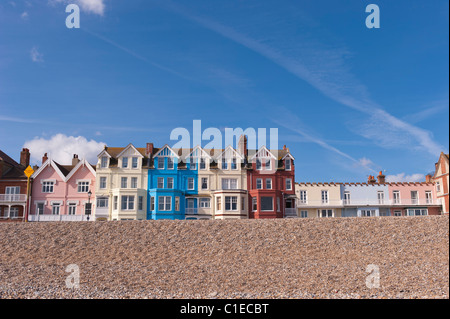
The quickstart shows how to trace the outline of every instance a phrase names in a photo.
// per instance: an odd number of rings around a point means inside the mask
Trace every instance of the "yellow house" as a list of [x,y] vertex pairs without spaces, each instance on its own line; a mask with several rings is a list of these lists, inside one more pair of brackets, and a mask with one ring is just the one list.
[[148,170],[149,166],[149,159],[146,148],[136,148],[130,143],[126,148],[114,147],[106,147],[98,156],[98,160],[96,168],[96,193],[97,205],[95,211],[95,220],[146,220]]
[[296,183],[295,186],[297,216],[286,216],[289,217],[312,218],[317,217],[321,218],[330,217],[341,217],[341,214],[343,206],[343,202],[341,198],[341,183]]

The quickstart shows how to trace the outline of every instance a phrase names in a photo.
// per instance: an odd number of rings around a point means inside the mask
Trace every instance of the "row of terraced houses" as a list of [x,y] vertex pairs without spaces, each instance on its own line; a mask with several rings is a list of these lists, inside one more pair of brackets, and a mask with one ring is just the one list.
[[365,183],[295,183],[295,159],[286,146],[278,150],[271,150],[265,147],[253,150],[247,149],[247,139],[242,135],[236,148],[229,146],[223,150],[205,149],[199,146],[189,150],[175,149],[167,145],[157,149],[151,142],[141,149],[131,144],[125,147],[105,147],[99,155],[97,163],[92,164],[74,154],[71,165],[63,165],[44,154],[40,168],[36,166],[28,187],[24,171],[30,161],[30,150],[23,148],[19,164],[0,150],[0,221],[87,221],[182,219],[231,219],[343,217],[396,216],[412,216],[448,214],[449,155],[441,153],[433,175],[427,175],[424,182],[387,183],[382,172],[377,176],[370,176]]

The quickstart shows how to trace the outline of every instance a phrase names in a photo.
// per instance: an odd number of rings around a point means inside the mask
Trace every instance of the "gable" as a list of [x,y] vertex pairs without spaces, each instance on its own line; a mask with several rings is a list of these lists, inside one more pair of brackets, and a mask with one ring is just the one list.
[[130,156],[137,157],[135,156],[143,158],[144,156],[131,144],[129,144],[124,150],[117,155],[117,158],[124,157],[132,157]]
[[256,154],[252,156],[251,160],[258,158],[270,158],[277,159],[273,154],[273,153],[268,150],[265,146],[263,146],[255,153]]
[[178,154],[176,154],[167,144],[161,148],[154,156],[155,157],[171,157],[180,158]]

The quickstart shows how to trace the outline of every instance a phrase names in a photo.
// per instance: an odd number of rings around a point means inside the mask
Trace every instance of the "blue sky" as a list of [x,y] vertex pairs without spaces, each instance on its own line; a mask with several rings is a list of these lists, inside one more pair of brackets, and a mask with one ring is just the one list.
[[[279,146],[286,144],[296,157],[296,181],[336,182],[361,181],[381,170],[393,180],[421,180],[423,175],[432,171],[441,151],[449,151],[449,33],[448,0],[422,1],[351,0],[343,1],[321,0],[290,1],[254,0],[205,1],[93,0],[5,0],[0,2],[0,149],[17,160],[22,146],[30,147],[35,164],[45,151],[64,164],[74,152],[93,159],[102,145],[125,146],[131,143],[141,148],[151,141],[157,146],[176,143],[170,140],[170,132],[178,126],[192,131],[193,120],[202,120],[202,128],[278,128]],[[67,29],[65,6],[74,2],[81,7],[81,29]],[[380,29],[367,29],[365,7],[371,3],[380,6]]]

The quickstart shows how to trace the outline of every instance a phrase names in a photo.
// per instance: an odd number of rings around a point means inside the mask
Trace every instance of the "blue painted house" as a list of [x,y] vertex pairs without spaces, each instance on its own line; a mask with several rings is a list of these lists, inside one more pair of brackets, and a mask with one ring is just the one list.
[[190,206],[196,204],[196,201],[191,201],[187,198],[198,194],[198,174],[197,165],[185,162],[182,159],[180,150],[175,150],[166,145],[161,148],[153,150],[152,165],[148,171],[148,198],[147,219],[151,219],[155,220],[162,219],[185,219],[185,215],[186,209],[195,208]]

